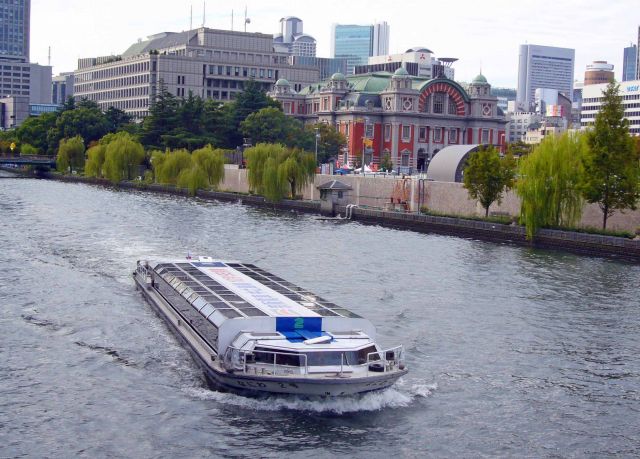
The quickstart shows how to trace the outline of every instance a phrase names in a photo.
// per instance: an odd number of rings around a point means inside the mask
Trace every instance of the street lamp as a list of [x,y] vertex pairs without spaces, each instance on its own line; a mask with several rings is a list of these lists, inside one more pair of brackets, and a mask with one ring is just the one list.
[[318,163],[318,142],[320,138],[319,128],[317,127],[315,127],[315,157],[316,167]]
[[366,116],[364,119],[364,127],[363,140],[362,159],[362,163],[361,168],[362,174],[364,177],[365,167],[365,155],[366,147],[367,131],[367,127],[369,123],[370,119]]

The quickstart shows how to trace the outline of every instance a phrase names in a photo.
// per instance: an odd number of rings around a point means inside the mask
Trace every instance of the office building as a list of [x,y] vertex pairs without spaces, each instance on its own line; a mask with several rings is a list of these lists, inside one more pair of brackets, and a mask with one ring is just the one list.
[[630,46],[624,48],[623,64],[622,71],[622,81],[630,81],[636,79],[637,53],[638,48],[636,44],[630,44]]
[[372,25],[351,25],[333,24],[331,38],[331,56],[335,58],[344,58],[348,59],[347,68],[347,74],[354,74],[355,67],[359,65],[367,65],[369,57],[388,53],[389,45],[389,25],[385,22]]
[[286,17],[280,19],[280,29],[279,33],[275,34],[273,40],[274,48],[276,51],[290,54],[294,56],[301,56],[316,57],[316,40],[312,37],[303,33],[303,21],[296,17]]
[[[624,116],[629,122],[629,130],[632,135],[640,135],[640,80],[632,80],[620,85],[620,94],[624,108]],[[580,119],[582,128],[585,129],[594,124],[597,113],[598,114],[603,102],[603,92],[606,88],[608,84],[600,84],[598,85],[590,85],[584,87]]]
[[505,118],[497,106],[497,98],[490,94],[491,87],[484,76],[478,75],[466,90],[453,80],[442,78],[429,79],[412,76],[402,66],[392,75],[386,72],[346,77],[342,74],[335,74],[328,80],[311,85],[298,92],[292,91],[289,82],[281,79],[269,95],[282,103],[285,114],[296,117],[306,123],[327,123],[332,125],[347,138],[347,144],[340,157],[340,161],[354,165],[360,163],[364,155],[364,163],[376,167],[385,155],[389,155],[394,166],[408,170],[425,170],[434,155],[447,145],[488,144],[502,147],[505,142]]
[[555,89],[571,97],[573,88],[574,72],[575,50],[571,49],[536,45],[520,45],[519,58],[517,101],[527,107],[531,107],[534,100],[535,90],[539,88]]
[[367,65],[357,65],[354,69],[354,74],[363,74],[383,71],[393,73],[400,67],[404,67],[407,72],[411,75],[430,79],[442,76],[453,79],[455,75],[452,64],[458,60],[454,58],[446,58],[436,59],[430,49],[422,47],[414,47],[401,54],[386,55],[369,57]]
[[341,73],[346,74],[347,70],[347,59],[343,58],[327,58],[304,56],[290,56],[289,59],[290,64],[295,67],[307,67],[319,70],[320,80],[328,79],[330,76],[336,73]]
[[269,90],[278,79],[285,78],[292,83],[294,91],[319,80],[319,69],[306,66],[297,66],[290,63],[288,54],[273,51],[273,35],[202,28],[178,33],[168,32],[160,33],[132,45],[122,55],[80,59],[75,73],[74,96],[77,100],[85,97],[96,102],[104,111],[111,106],[121,109],[136,119],[145,117],[161,83],[170,93],[182,98],[188,97],[190,92],[205,99],[212,99],[224,102],[233,100],[242,90],[246,81],[255,80],[264,90]]
[[0,62],[4,63],[8,61],[23,63],[29,62],[30,37],[30,18],[31,0],[0,0],[0,17],[1,21],[0,36]]
[[640,25],[638,28],[638,32],[636,50],[636,75],[635,79],[640,81]]
[[30,83],[29,96],[30,104],[50,104],[52,97],[52,67],[32,63],[29,64],[30,70]]
[[584,85],[600,84],[609,82],[615,78],[614,71],[614,64],[609,64],[605,61],[594,61],[592,64],[588,64],[586,68],[584,79]]
[[24,95],[20,96],[14,96],[0,97],[0,130],[12,129],[18,127],[29,115],[29,97]]
[[73,96],[73,92],[74,76],[73,72],[64,72],[57,76],[52,78],[52,96],[51,103],[58,105],[63,105],[66,101],[68,97]]

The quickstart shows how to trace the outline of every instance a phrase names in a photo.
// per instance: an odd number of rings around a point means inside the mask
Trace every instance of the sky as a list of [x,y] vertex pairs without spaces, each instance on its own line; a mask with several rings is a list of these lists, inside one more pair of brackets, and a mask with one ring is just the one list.
[[[481,71],[494,87],[517,87],[518,47],[524,43],[572,48],[576,50],[575,79],[583,80],[586,65],[595,60],[605,60],[615,65],[616,79],[620,80],[624,46],[637,41],[640,22],[640,5],[638,0],[494,0],[402,0],[398,1],[362,0],[281,1],[261,0],[208,0],[206,4],[205,26],[230,30],[234,10],[234,30],[243,30],[245,5],[251,21],[246,30],[252,32],[277,33],[280,17],[295,16],[304,21],[304,32],[317,39],[317,56],[330,57],[331,24],[368,24],[385,20],[390,26],[390,53],[399,53],[416,46],[426,47],[434,51],[436,57],[456,57],[456,81],[469,81]],[[177,0],[32,0],[31,25],[31,61],[46,65],[50,46],[54,74],[75,69],[79,58],[122,53],[137,40],[162,31],[180,31],[189,29],[192,7],[194,28],[203,24],[203,1]]]

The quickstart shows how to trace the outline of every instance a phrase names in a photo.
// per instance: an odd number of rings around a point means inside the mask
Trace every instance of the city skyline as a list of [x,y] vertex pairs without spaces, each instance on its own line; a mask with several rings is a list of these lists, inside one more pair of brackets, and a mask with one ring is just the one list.
[[[460,59],[455,65],[457,81],[470,81],[480,70],[494,86],[517,87],[518,46],[525,43],[576,49],[575,75],[579,79],[587,64],[595,60],[606,60],[615,65],[616,79],[621,80],[623,48],[636,38],[639,18],[629,13],[634,10],[635,1],[623,0],[607,6],[607,17],[602,16],[600,3],[590,0],[576,4],[568,1],[554,2],[547,0],[514,3],[502,0],[491,1],[482,8],[472,7],[472,2],[464,0],[426,6],[419,1],[407,0],[404,9],[388,9],[383,2],[355,0],[347,4],[333,0],[327,0],[321,9],[297,5],[290,7],[271,6],[257,0],[230,1],[225,4],[224,12],[209,0],[206,9],[206,26],[227,30],[231,29],[231,9],[235,11],[234,30],[243,30],[245,3],[252,22],[246,27],[249,32],[276,33],[282,16],[298,16],[305,22],[305,32],[318,39],[317,56],[329,57],[331,27],[333,23],[369,24],[385,20],[391,26],[390,53],[398,53],[415,46],[424,46],[432,49],[437,57],[456,57]],[[90,4],[81,0],[60,0],[54,4],[43,0],[32,0],[31,61],[46,65],[49,45],[55,73],[76,70],[78,58],[121,53],[133,43],[161,30],[172,31],[188,30],[190,22],[190,8],[193,4],[193,28],[202,25],[203,2],[169,2],[165,0],[129,2],[118,0]]]

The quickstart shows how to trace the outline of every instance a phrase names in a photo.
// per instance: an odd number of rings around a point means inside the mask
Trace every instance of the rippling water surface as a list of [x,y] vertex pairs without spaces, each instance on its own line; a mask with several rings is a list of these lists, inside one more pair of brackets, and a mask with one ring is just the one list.
[[[201,457],[205,456],[266,457],[379,457],[542,456],[567,457],[636,456],[640,454],[640,266],[611,261],[441,236],[419,234],[351,223],[339,225],[292,213],[276,213],[242,206],[52,182],[1,178],[0,187],[0,457]],[[388,391],[339,400],[308,400],[292,397],[249,398],[209,390],[190,356],[136,292],[130,276],[137,259],[156,256],[182,257],[188,252],[251,262],[342,304],[375,322],[381,345],[406,344],[410,374]]]

